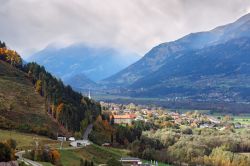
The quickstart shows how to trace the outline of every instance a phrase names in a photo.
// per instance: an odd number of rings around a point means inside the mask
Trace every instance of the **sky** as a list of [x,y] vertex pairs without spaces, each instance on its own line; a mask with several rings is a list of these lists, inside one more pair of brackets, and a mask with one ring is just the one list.
[[123,49],[138,53],[142,56],[153,47],[161,43],[175,40],[183,36],[192,32],[204,31],[212,29],[217,26],[229,23],[234,21],[241,16],[250,12],[250,0],[0,0],[0,40],[5,41],[9,47],[16,50],[25,58],[42,49],[50,45],[58,47],[65,47],[72,44],[83,43],[93,46],[112,47],[112,48]]

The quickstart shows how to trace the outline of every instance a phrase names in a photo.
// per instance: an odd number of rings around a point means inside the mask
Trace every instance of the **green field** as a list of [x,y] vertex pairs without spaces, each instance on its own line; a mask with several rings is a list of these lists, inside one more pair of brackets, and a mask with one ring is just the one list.
[[248,115],[244,116],[233,116],[233,120],[234,118],[233,122],[235,123],[239,123],[243,124],[250,125],[250,116]]
[[[61,144],[61,142],[56,140],[53,140],[47,137],[41,136],[35,134],[23,133],[17,131],[13,131],[3,130],[0,129],[0,142],[8,139],[12,139],[16,140],[17,144],[17,149],[21,149],[25,150],[26,149],[30,149],[34,147],[35,143],[35,141],[37,141],[42,145],[47,145],[52,148],[59,148]],[[64,142],[63,144],[63,148],[65,148],[69,147],[69,142]]]
[[250,114],[238,115],[237,116],[229,114],[221,115],[223,114],[213,114],[213,117],[218,118],[219,116],[222,120],[224,116],[227,115],[231,116],[233,119],[232,121],[229,121],[233,123],[238,123],[248,125],[250,125]]
[[126,150],[119,149],[108,147],[104,147],[93,144],[93,145],[88,146],[80,149],[70,150],[60,150],[62,160],[61,160],[63,165],[65,165],[78,166],[80,163],[80,159],[91,160],[96,164],[105,164],[108,160],[112,158],[119,159],[122,157],[128,156],[128,151]]
[[[62,164],[65,165],[78,166],[80,163],[80,159],[84,159],[91,160],[97,165],[101,164],[105,164],[109,159],[114,158],[118,160],[122,157],[127,157],[129,152],[128,150],[119,149],[115,148],[108,147],[104,147],[93,144],[93,145],[88,146],[81,149],[71,150],[60,150],[61,155],[62,159]],[[158,165],[161,166],[170,166],[170,165],[162,163],[159,162]],[[150,161],[143,160],[143,163],[150,163]]]

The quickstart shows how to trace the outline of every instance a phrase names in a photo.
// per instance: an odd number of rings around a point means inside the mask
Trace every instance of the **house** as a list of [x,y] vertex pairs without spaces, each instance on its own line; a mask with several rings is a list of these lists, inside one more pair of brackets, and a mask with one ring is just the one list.
[[66,141],[66,137],[62,136],[58,136],[57,139],[59,141]]
[[75,138],[73,137],[71,137],[67,140],[71,141],[75,141]]
[[111,147],[111,144],[109,143],[103,143],[102,146],[107,147]]
[[143,163],[142,162],[139,158],[129,157],[124,157],[126,158],[121,158],[120,161],[121,162],[123,166],[139,166]]
[[71,141],[70,146],[75,147],[83,147],[87,146],[91,144],[88,140],[77,140],[72,142]]
[[132,121],[135,120],[136,116],[135,114],[125,114],[123,115],[113,115],[115,125],[116,124],[128,124],[128,125],[132,124]]

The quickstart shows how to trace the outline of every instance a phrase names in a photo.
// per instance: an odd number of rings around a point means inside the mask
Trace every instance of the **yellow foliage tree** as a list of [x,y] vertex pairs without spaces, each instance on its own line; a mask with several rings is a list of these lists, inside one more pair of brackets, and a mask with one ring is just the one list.
[[55,150],[55,149],[51,151],[52,161],[53,164],[55,164],[59,162],[60,160],[60,152],[59,154],[58,150]]
[[37,80],[35,86],[36,93],[37,91],[40,95],[42,91],[42,81],[41,80]]
[[64,107],[64,104],[62,103],[60,103],[57,108],[56,111],[56,118],[58,119],[60,114],[62,111]]

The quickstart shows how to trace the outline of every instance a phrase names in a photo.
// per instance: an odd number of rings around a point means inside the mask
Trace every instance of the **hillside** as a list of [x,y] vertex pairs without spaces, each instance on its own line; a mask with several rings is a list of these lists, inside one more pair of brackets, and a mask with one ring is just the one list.
[[36,93],[32,84],[25,73],[13,67],[7,63],[0,60],[0,128],[5,129],[16,129],[21,131],[30,132],[35,132],[39,134],[48,135],[53,135],[58,132],[62,132],[58,124],[51,119],[46,112],[45,109],[44,99],[37,93]]
[[100,104],[97,102],[81,95],[81,93],[76,92],[69,86],[64,85],[62,81],[56,78],[44,69],[46,68],[35,63],[22,64],[22,59],[17,52],[8,48],[5,45],[0,47],[1,75],[0,98],[2,128],[11,129],[17,129],[23,131],[36,133],[50,136],[54,136],[58,133],[60,134],[60,130],[64,130],[64,133],[69,132],[78,132],[82,131],[81,123],[84,121],[91,123],[101,112]]
[[194,99],[210,100],[233,101],[249,101],[250,97],[249,95],[250,72],[249,68],[250,62],[250,56],[249,52],[250,48],[250,38],[238,38],[240,39],[231,40],[225,43],[190,52],[182,55],[183,56],[169,58],[167,62],[157,71],[131,85],[132,89],[142,89],[138,94],[145,96],[153,96],[184,97]]

